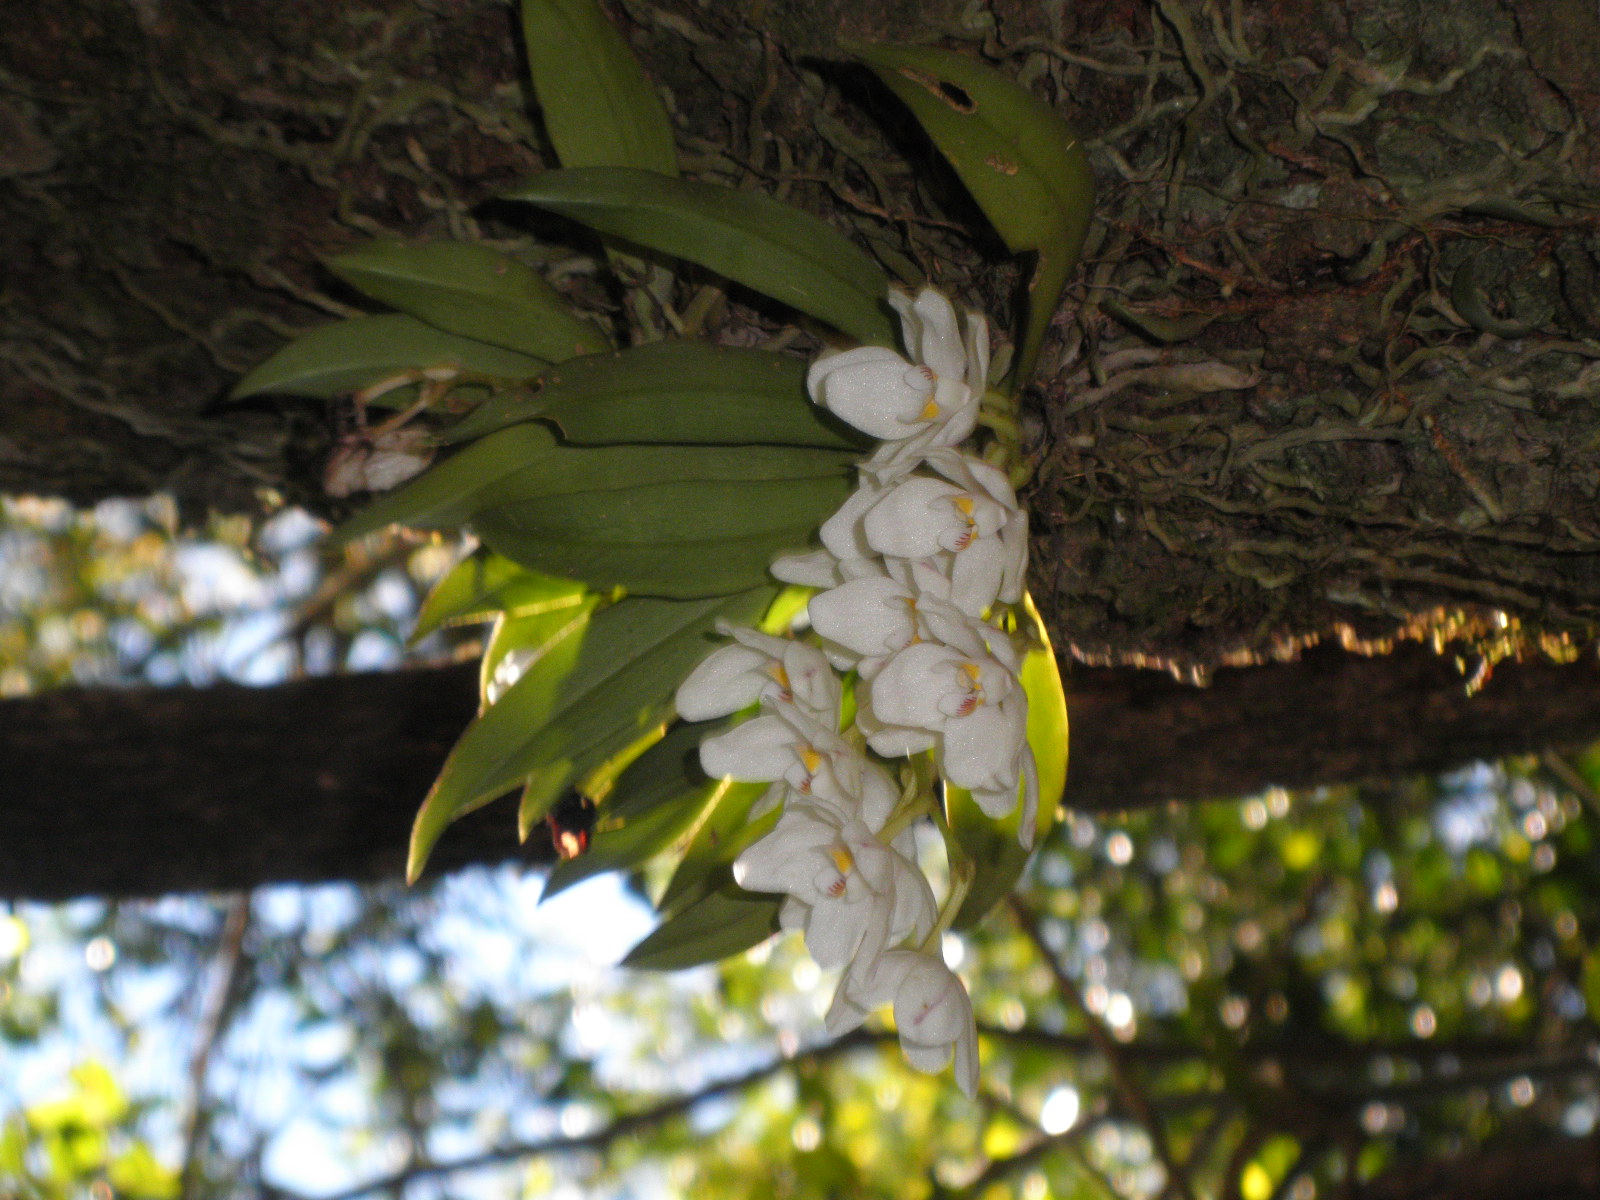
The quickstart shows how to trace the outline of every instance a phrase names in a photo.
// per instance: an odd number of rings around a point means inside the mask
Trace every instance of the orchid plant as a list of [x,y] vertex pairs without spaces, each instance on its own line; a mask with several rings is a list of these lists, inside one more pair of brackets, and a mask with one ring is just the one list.
[[[524,37],[545,129],[563,164],[506,194],[589,226],[629,296],[626,321],[578,311],[524,258],[472,242],[368,243],[328,261],[343,281],[397,311],[310,330],[252,372],[235,391],[350,399],[359,433],[330,463],[330,492],[385,491],[338,532],[346,541],[392,523],[473,534],[480,547],[436,586],[418,619],[417,638],[449,622],[494,620],[483,654],[482,710],[457,743],[416,818],[409,872],[414,879],[451,820],[518,787],[521,836],[546,823],[564,857],[547,880],[547,896],[601,869],[637,870],[657,856],[677,862],[655,900],[663,922],[625,961],[643,968],[680,968],[742,951],[781,929],[799,931],[816,962],[841,973],[825,1026],[838,1035],[888,1006],[911,1065],[932,1072],[952,1061],[962,1090],[975,1091],[978,1057],[971,999],[939,953],[947,931],[973,923],[1011,888],[1058,805],[1066,766],[1066,713],[1056,661],[1025,587],[1028,524],[1013,487],[1028,471],[1015,446],[1013,412],[1086,229],[1091,188],[1082,150],[1054,110],[984,64],[925,46],[849,48],[917,117],[1012,251],[1035,257],[1009,372],[992,363],[989,322],[929,287],[908,291],[833,226],[767,195],[679,177],[666,107],[596,0],[522,0]],[[714,286],[674,309],[670,263],[680,260],[764,294],[820,326],[829,347],[813,361],[688,336],[720,294]],[[940,900],[922,867],[934,851],[917,838],[931,824],[942,836],[948,883]],[[592,833],[561,826],[573,795],[597,818]],[[368,424],[367,407],[392,407],[394,416]]]
[[[898,790],[868,750],[893,760],[931,753],[939,776],[970,792],[987,815],[1004,818],[1021,802],[1018,836],[1023,849],[1033,844],[1039,803],[1038,769],[1027,736],[1027,697],[1017,673],[1021,655],[1010,632],[983,619],[998,605],[1019,603],[1026,562],[1026,519],[1003,473],[955,446],[973,431],[987,382],[988,334],[983,317],[969,312],[963,325],[947,297],[927,288],[914,297],[891,292],[911,359],[877,346],[824,354],[807,373],[811,399],[882,442],[858,467],[858,489],[821,527],[822,551],[778,558],[771,568],[778,579],[815,588],[806,613],[828,656],[802,643],[723,625],[734,644],[715,651],[676,690],[678,714],[693,719],[725,715],[755,702],[764,713],[702,743],[699,757],[708,776],[772,784],[752,815],[781,810],[778,823],[735,858],[732,878],[746,890],[781,894],[780,925],[802,931],[818,966],[844,969],[826,1024],[836,1037],[860,1024],[874,1007],[892,1003],[907,1058],[921,1070],[939,1070],[954,1057],[957,1084],[970,1096],[975,1092],[978,1063],[974,1017],[964,986],[938,955],[942,937],[964,900],[968,877],[955,871],[942,912],[918,863],[910,825],[934,810],[911,771],[909,788]],[[845,729],[835,665],[852,673],[857,704],[853,722]]]

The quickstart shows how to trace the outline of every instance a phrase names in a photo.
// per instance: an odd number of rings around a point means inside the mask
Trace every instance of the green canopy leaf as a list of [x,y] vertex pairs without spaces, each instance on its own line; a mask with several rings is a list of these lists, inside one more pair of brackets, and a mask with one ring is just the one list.
[[698,264],[830,324],[866,344],[895,345],[897,337],[887,309],[888,277],[867,255],[831,225],[791,205],[760,193],[668,178],[653,172],[617,167],[547,171],[506,195],[559,213],[610,236]]
[[1035,251],[1038,260],[1028,288],[1027,317],[1011,380],[1017,388],[1026,382],[1036,363],[1044,335],[1084,241],[1092,210],[1093,180],[1080,139],[1056,111],[998,71],[964,55],[932,47],[848,46],[909,108],[1013,253]]
[[467,337],[447,333],[407,314],[384,314],[352,318],[319,327],[299,336],[251,371],[231,391],[232,400],[264,393],[329,398],[354,391],[405,371],[445,367],[512,380],[529,378],[548,365],[546,361]]
[[575,315],[565,299],[528,265],[485,245],[462,242],[405,243],[380,239],[327,260],[327,267],[343,280],[370,297],[445,331],[554,362],[609,349],[609,340],[596,324]]
[[524,40],[532,81],[547,132],[561,163],[567,167],[626,166],[673,175],[678,174],[672,129],[663,103],[623,38],[593,0],[523,0],[522,9]]
[[566,441],[579,444],[664,443],[795,445],[861,449],[859,437],[806,397],[806,362],[771,352],[686,340],[649,343],[617,352],[574,359],[544,372],[527,387],[491,400],[449,431],[451,440],[474,438],[537,416],[555,421]]
[[763,941],[778,930],[777,916],[782,898],[743,892],[728,881],[724,886],[708,892],[663,923],[630,951],[621,964],[635,969],[656,970],[677,970],[720,960],[743,951]]

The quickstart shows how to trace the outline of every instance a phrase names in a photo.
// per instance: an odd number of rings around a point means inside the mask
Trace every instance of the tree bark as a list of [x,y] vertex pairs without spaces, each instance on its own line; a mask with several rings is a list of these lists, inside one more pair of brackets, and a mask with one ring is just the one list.
[[[468,665],[307,680],[264,689],[237,687],[63,691],[0,703],[0,895],[56,899],[87,893],[133,896],[185,890],[228,890],[275,882],[390,878],[402,872],[411,817],[450,746],[473,712],[476,673]],[[1542,660],[1502,663],[1474,696],[1453,659],[1414,645],[1377,658],[1318,647],[1297,663],[1220,670],[1209,688],[1197,688],[1161,673],[1132,669],[1079,669],[1069,676],[1073,747],[1065,805],[1079,812],[1108,812],[1166,802],[1243,795],[1270,785],[1297,786],[1439,770],[1478,759],[1584,744],[1600,736],[1600,670],[1592,661],[1562,666]],[[453,825],[432,858],[431,871],[519,856],[528,861],[548,861],[551,849],[542,834],[518,849],[511,804],[500,801]]]
[[[1404,0],[1223,6],[997,0],[991,21],[957,2],[773,0],[756,26],[739,7],[672,1],[613,10],[672,107],[687,170],[700,177],[778,192],[844,226],[903,274],[925,273],[1001,318],[1020,272],[893,100],[840,58],[834,38],[925,40],[935,35],[1016,75],[1082,127],[1101,186],[1089,251],[1044,359],[1029,425],[1036,454],[1034,591],[1062,645],[1090,661],[1211,667],[1238,658],[1260,662],[1341,625],[1378,636],[1446,610],[1501,611],[1537,633],[1586,629],[1600,612],[1600,456],[1595,453],[1600,357],[1596,126],[1600,105],[1588,68],[1600,51],[1600,18],[1590,3]],[[484,202],[544,164],[515,40],[515,9],[483,0],[441,8],[390,0],[334,10],[254,0],[88,1],[44,9],[0,2],[1,142],[0,489],[94,498],[170,488],[191,511],[294,501],[332,510],[318,483],[329,436],[319,406],[290,400],[223,404],[229,383],[293,333],[357,305],[316,261],[366,237],[492,237],[546,262],[522,221]],[[605,311],[611,300],[580,275],[564,280],[579,301]],[[773,323],[736,304],[730,336]]]

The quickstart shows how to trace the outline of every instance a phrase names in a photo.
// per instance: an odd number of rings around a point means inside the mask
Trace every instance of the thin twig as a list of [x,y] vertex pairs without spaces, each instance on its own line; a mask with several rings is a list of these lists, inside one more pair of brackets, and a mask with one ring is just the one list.
[[[359,1184],[318,1200],[354,1200],[377,1192],[396,1191],[412,1182],[501,1165],[505,1163],[580,1151],[603,1151],[619,1139],[679,1117],[706,1100],[745,1090],[786,1070],[818,1063],[895,1039],[894,1033],[859,1031],[790,1058],[779,1058],[741,1074],[710,1083],[695,1091],[618,1118],[602,1128],[581,1136],[549,1138],[513,1144],[452,1160],[415,1165]],[[304,1200],[294,1193],[272,1188],[270,1194],[283,1200]]]
[[215,1048],[226,1029],[242,990],[239,985],[247,960],[244,943],[249,924],[250,893],[242,893],[233,897],[226,912],[213,963],[211,986],[200,1019],[195,1049],[190,1060],[181,1163],[179,1196],[186,1197],[198,1196],[200,1151],[209,1123],[205,1100],[207,1076]]
[[1067,1002],[1081,1013],[1088,1035],[1109,1067],[1114,1088],[1127,1111],[1147,1132],[1156,1155],[1167,1173],[1168,1190],[1175,1189],[1183,1200],[1195,1200],[1191,1181],[1172,1153],[1164,1126],[1153,1112],[1149,1099],[1138,1084],[1121,1046],[1104,1023],[1087,1005],[1081,991],[1045,941],[1036,915],[1024,901],[1014,894],[1010,900],[1011,911],[1020,926],[1035,946],[1051,972]]

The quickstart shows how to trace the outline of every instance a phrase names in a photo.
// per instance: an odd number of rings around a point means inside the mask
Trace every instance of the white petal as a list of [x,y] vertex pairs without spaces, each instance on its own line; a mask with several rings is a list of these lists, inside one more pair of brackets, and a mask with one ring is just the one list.
[[868,346],[818,358],[808,373],[808,389],[814,401],[824,406],[852,426],[880,439],[905,437],[927,418],[922,414],[934,390],[935,380],[925,371],[886,348]]
[[872,680],[870,688],[871,705],[875,718],[886,725],[938,730],[947,720],[943,708],[944,703],[958,694],[958,670],[964,658],[955,650],[946,646],[925,642],[911,645],[895,655]]
[[967,366],[966,348],[963,342],[955,309],[946,297],[932,288],[924,288],[916,296],[911,307],[914,323],[902,313],[909,351],[914,359],[928,366],[941,376],[964,382]]
[[830,726],[838,727],[843,687],[825,655],[814,646],[791,640],[783,653],[783,668],[789,684],[789,691],[795,703]]
[[814,905],[806,927],[806,946],[813,959],[825,969],[837,968],[846,964],[855,953],[873,916],[874,905],[868,900],[852,904],[822,903]]
[[899,483],[880,498],[863,517],[862,532],[868,546],[877,553],[904,558],[921,559],[947,548],[945,541],[964,525],[953,502],[963,495],[961,489],[942,480],[913,476]]
[[863,773],[860,800],[860,817],[863,823],[875,833],[881,830],[899,801],[899,790],[885,769],[876,763],[868,762]]
[[773,576],[783,582],[805,586],[826,588],[840,582],[838,559],[826,549],[810,553],[781,556],[773,561],[769,569]]
[[999,791],[1009,788],[1009,798],[1002,811],[1007,812],[1014,808],[1020,769],[1020,751],[1025,735],[1025,724],[1019,728],[1012,715],[994,705],[984,705],[967,716],[948,722],[944,729],[944,744],[941,765],[947,777],[958,786],[972,790]]
[[710,737],[701,743],[700,756],[702,768],[711,778],[730,778],[738,780],[770,782],[781,778],[796,761],[794,746],[796,739],[791,728],[775,716],[763,715],[744,722],[722,734]]
[[780,907],[779,914],[779,922],[781,930],[788,932],[803,930],[810,914],[810,906],[792,896],[788,896]]
[[940,1072],[951,1060],[953,1043],[942,1043],[925,1045],[902,1039],[901,1044],[902,1053],[913,1068],[924,1073],[933,1074]]
[[1002,531],[1000,537],[1004,549],[1001,587],[996,598],[1005,603],[1012,604],[1020,602],[1024,591],[1029,551],[1027,523],[1025,513],[1020,519],[1009,523]]
[[909,757],[934,748],[937,744],[937,738],[929,731],[896,726],[881,726],[868,735],[868,743],[875,753],[890,759]]
[[773,661],[769,655],[736,643],[717,649],[697,666],[676,690],[675,703],[678,713],[686,721],[700,721],[731,714],[756,702],[766,684],[774,682],[764,669]]
[[908,644],[918,634],[914,616],[915,598],[909,589],[886,577],[878,576],[854,580],[812,597],[807,606],[812,625],[820,635],[861,655],[880,655],[890,653]]
[[896,868],[894,902],[890,924],[889,941],[895,942],[908,938],[919,940],[927,936],[937,919],[937,904],[930,885],[920,869],[898,851],[894,856]]
[[850,996],[847,989],[849,979],[848,975],[838,985],[832,1002],[824,1020],[825,1028],[830,1037],[837,1038],[858,1028],[870,1014],[871,1010]]
[[990,360],[988,326],[984,314],[968,309],[965,314],[965,331],[966,383],[980,397],[986,392],[988,384],[987,378]]
[[839,509],[822,524],[819,532],[824,547],[839,561],[872,558],[876,553],[863,536],[861,524],[866,514],[882,497],[884,491],[868,481],[864,481]]
[[950,603],[968,615],[978,619],[995,602],[1001,591],[1007,568],[1007,547],[997,538],[978,538],[954,557],[950,579]]

